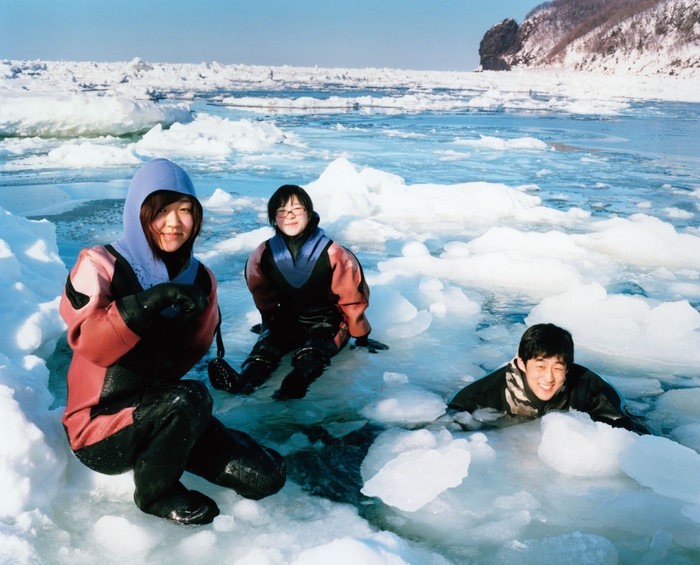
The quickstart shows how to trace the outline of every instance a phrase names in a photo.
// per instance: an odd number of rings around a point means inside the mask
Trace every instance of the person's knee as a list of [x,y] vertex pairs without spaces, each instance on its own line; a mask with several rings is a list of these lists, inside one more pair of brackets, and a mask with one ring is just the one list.
[[337,348],[333,342],[328,340],[312,338],[308,340],[296,351],[292,357],[292,366],[297,367],[324,367],[329,365],[331,357],[337,353]]
[[167,398],[168,404],[175,410],[180,410],[187,415],[187,417],[198,421],[203,420],[208,421],[213,409],[213,399],[210,392],[204,383],[200,381],[188,380],[183,380],[173,386]]
[[182,380],[177,383],[150,392],[141,412],[142,416],[154,423],[161,421],[165,426],[168,421],[174,427],[186,426],[190,437],[195,438],[199,436],[206,427],[211,417],[213,406],[213,400],[211,394],[205,384],[199,381],[189,380]]

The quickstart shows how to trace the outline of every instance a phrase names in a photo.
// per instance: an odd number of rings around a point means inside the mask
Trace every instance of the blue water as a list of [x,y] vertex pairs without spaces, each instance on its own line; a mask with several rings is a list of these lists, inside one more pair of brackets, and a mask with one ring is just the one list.
[[[484,111],[401,113],[350,111],[346,113],[276,115],[271,119],[286,132],[293,132],[309,146],[302,160],[285,159],[283,154],[296,149],[274,147],[282,156],[265,160],[266,171],[238,170],[231,174],[208,175],[206,180],[243,194],[266,195],[282,182],[306,183],[316,179],[331,159],[342,154],[359,167],[368,166],[399,175],[409,184],[428,183],[451,184],[474,181],[502,183],[511,186],[537,184],[541,189],[538,194],[547,206],[564,209],[576,206],[600,215],[615,213],[627,215],[640,211],[633,205],[642,200],[652,201],[653,207],[648,213],[654,215],[661,207],[676,207],[694,212],[696,200],[663,188],[666,184],[683,193],[700,187],[700,118],[698,104],[638,102],[618,116],[596,117],[544,112]],[[508,140],[526,137],[536,138],[552,146],[554,151],[501,151],[454,145],[454,139],[474,140],[483,135]],[[250,117],[251,113],[210,104],[193,104],[193,110],[235,119]],[[465,158],[441,162],[439,152],[448,150],[470,155]],[[698,226],[698,218],[690,220],[671,220],[676,227]],[[551,174],[537,175],[545,169]],[[252,114],[253,119],[263,119],[257,114]],[[236,165],[235,155],[229,164]]]

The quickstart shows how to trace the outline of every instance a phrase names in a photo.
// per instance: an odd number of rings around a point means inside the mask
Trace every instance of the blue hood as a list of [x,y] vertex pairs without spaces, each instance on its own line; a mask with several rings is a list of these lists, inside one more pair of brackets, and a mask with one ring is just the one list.
[[[149,162],[139,169],[131,180],[125,202],[123,218],[124,235],[111,245],[129,262],[141,285],[145,289],[170,280],[165,264],[153,255],[141,226],[140,217],[141,207],[148,196],[154,192],[164,190],[176,192],[196,198],[195,189],[189,176],[181,167],[166,159],[159,158]],[[176,278],[176,282],[193,282],[199,264],[191,255],[189,266]]]

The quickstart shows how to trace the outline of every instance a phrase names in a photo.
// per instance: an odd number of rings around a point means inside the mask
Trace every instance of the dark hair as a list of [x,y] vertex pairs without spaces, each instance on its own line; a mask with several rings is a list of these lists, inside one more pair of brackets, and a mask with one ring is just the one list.
[[151,225],[161,210],[171,204],[186,198],[190,200],[192,204],[193,227],[192,232],[187,240],[176,253],[184,258],[188,258],[191,253],[194,242],[196,238],[200,233],[203,222],[203,214],[202,207],[199,201],[193,196],[173,191],[163,190],[152,192],[145,200],[141,206],[140,215],[140,220],[143,231],[149,246],[154,256],[162,260],[166,257],[166,253],[159,246],[151,229]]
[[299,202],[306,210],[309,220],[313,215],[313,204],[311,199],[307,192],[302,188],[296,185],[283,185],[275,191],[268,201],[268,216],[269,222],[274,228],[276,225],[276,213],[277,209],[282,208],[294,195]]
[[570,332],[553,324],[549,323],[547,324],[537,324],[532,326],[526,330],[522,337],[519,346],[518,355],[524,364],[530,359],[541,357],[559,357],[568,367],[574,360],[574,344]]

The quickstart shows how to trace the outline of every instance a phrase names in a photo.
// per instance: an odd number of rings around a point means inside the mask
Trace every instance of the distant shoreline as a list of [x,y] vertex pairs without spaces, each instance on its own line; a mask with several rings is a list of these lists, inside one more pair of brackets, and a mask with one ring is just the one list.
[[364,69],[276,66],[223,65],[216,62],[196,64],[150,63],[137,58],[129,62],[0,61],[0,96],[39,93],[96,93],[100,95],[124,96],[136,100],[172,99],[186,101],[195,99],[203,93],[216,93],[285,90],[328,88],[329,92],[368,89],[401,89],[396,94],[434,93],[440,89],[471,92],[492,90],[542,93],[586,98],[611,96],[627,99],[655,99],[684,102],[700,102],[700,69],[690,69],[675,76],[614,73],[600,73],[589,71],[522,69],[507,71],[430,71],[370,68]]

